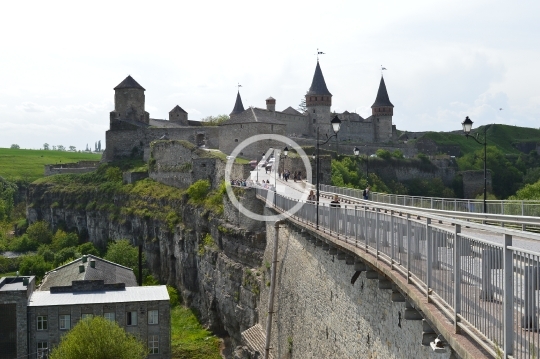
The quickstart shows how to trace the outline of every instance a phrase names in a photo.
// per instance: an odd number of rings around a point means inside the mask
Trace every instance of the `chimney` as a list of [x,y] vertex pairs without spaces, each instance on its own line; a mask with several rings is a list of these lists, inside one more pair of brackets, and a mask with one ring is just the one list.
[[266,99],[266,103],[267,109],[268,111],[275,112],[275,108],[276,100],[274,98],[270,97]]
[[87,256],[85,255],[83,256],[82,257],[82,263],[86,263],[87,261]]
[[23,284],[24,286],[28,286],[29,282],[29,278],[27,277],[23,277]]
[[79,266],[79,273],[83,273],[85,270],[85,268],[83,264],[82,264],[80,265]]
[[96,264],[96,261],[92,259],[91,261],[90,259],[90,266],[91,268],[95,268]]

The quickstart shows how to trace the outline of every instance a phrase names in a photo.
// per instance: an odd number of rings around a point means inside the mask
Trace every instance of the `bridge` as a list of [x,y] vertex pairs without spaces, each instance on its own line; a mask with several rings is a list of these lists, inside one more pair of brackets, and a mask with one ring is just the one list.
[[297,228],[306,240],[355,266],[356,277],[365,270],[367,278],[377,278],[381,283],[394,282],[392,298],[405,295],[446,340],[461,357],[472,357],[461,336],[495,358],[538,358],[540,342],[539,327],[540,251],[540,234],[521,229],[540,223],[536,217],[496,214],[476,214],[457,211],[415,207],[361,200],[358,196],[330,187],[323,187],[323,194],[328,198],[339,192],[341,208],[332,208],[326,199],[317,206],[314,202],[305,202],[294,214],[290,211],[299,201],[301,188],[281,190],[278,181],[273,189],[257,188],[257,197],[273,210],[286,215],[286,220]]

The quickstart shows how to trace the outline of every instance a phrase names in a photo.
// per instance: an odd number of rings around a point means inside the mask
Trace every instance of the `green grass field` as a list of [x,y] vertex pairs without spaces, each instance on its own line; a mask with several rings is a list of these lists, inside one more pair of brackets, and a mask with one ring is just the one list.
[[20,179],[31,182],[44,176],[44,165],[48,164],[71,163],[83,160],[96,161],[101,159],[101,154],[83,153],[75,152],[44,150],[34,150],[18,149],[0,148],[0,176],[9,179]]

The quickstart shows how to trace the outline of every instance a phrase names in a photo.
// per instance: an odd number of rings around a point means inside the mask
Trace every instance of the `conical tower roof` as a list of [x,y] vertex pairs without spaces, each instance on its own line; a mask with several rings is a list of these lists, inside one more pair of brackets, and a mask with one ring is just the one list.
[[135,81],[129,74],[121,83],[114,88],[114,90],[126,88],[136,88],[140,89],[145,90],[142,86]]
[[381,79],[376,99],[373,105],[372,104],[372,108],[375,107],[387,106],[394,107],[394,105],[390,102],[383,76]]
[[316,67],[311,86],[307,94],[308,95],[327,95],[332,96],[328,89],[318,61]]
[[244,108],[239,91],[238,91],[236,100],[235,105],[232,112],[231,111],[230,115],[237,114],[244,112],[245,109]]

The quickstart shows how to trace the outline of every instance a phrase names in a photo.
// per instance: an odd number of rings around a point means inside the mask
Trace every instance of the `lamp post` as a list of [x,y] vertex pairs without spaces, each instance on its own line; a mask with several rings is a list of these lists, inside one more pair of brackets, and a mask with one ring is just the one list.
[[[486,203],[487,195],[487,126],[484,126],[484,137],[483,142],[479,141],[476,137],[470,136],[474,140],[478,143],[484,146],[484,180],[483,203],[483,213],[487,213],[487,201]],[[462,123],[463,131],[468,139],[469,137],[473,123],[473,121],[467,116],[465,120]]]
[[[366,153],[365,163],[366,161],[366,179],[368,183],[369,181],[369,176],[368,178],[369,172],[369,157]],[[360,154],[360,149],[357,147],[355,147],[353,151],[355,156],[359,156]]]
[[316,154],[316,229],[319,230],[319,202],[320,194],[319,196],[320,178],[319,180],[320,172],[320,160],[319,151],[320,145],[323,145],[329,142],[333,137],[337,138],[337,134],[340,129],[341,121],[337,115],[331,120],[332,129],[334,133],[332,136],[328,137],[326,141],[322,143],[319,142],[319,126],[317,126]]
[[[274,181],[276,188],[276,193],[277,191],[277,181],[276,176],[278,169],[279,171],[279,167],[282,158],[284,159],[287,157],[289,149],[287,148],[289,147],[285,147],[283,150],[283,155],[282,157],[280,153],[278,159],[276,155],[274,155],[274,159],[275,158],[273,167],[275,167],[274,176]],[[276,158],[278,162],[277,163],[277,167],[276,164]]]

